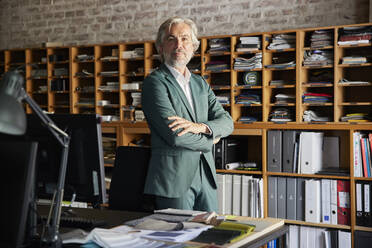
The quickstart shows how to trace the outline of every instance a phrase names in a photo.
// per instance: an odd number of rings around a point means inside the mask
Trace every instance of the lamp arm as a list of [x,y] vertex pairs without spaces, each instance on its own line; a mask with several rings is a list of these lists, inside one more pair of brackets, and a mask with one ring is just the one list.
[[54,122],[50,119],[48,115],[46,115],[40,107],[26,92],[22,86],[21,90],[22,99],[29,104],[31,108],[34,112],[39,118],[48,128],[62,146],[65,146],[65,142],[63,138],[65,138],[69,139],[69,135],[65,132],[56,126]]
[[62,147],[62,152],[57,187],[55,190],[46,226],[41,238],[41,242],[48,247],[58,248],[62,247],[62,242],[60,238],[59,231],[59,226],[64,190],[65,178],[67,166],[69,145],[70,139],[69,135],[55,125],[55,124],[43,111],[40,107],[27,93],[23,87],[20,89],[21,93],[22,99],[29,104],[34,113],[37,115],[42,122],[58,141]]

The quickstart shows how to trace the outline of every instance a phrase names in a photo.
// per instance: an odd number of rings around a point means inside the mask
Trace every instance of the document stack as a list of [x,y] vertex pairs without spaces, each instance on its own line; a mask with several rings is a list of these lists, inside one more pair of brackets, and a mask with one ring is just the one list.
[[372,28],[369,26],[357,26],[353,27],[345,27],[340,31],[342,32],[339,37],[338,45],[347,45],[364,44],[368,44],[372,38]]
[[244,123],[249,123],[256,122],[257,120],[257,118],[253,116],[241,116],[238,121]]
[[235,97],[235,103],[238,104],[250,105],[253,104],[261,104],[261,96],[259,94],[244,92]]
[[132,106],[140,106],[141,104],[141,92],[133,92],[131,93],[132,101]]
[[330,30],[315,30],[312,34],[310,38],[311,43],[310,46],[312,48],[320,48],[328,46],[333,46],[333,32]]
[[31,73],[31,77],[34,78],[47,77],[48,75],[47,69],[34,69],[36,70],[32,70]]
[[315,223],[321,223],[337,225],[350,225],[351,218],[350,195],[350,182],[343,180],[321,179],[320,180],[288,177],[268,177],[268,215],[269,217],[303,221]]
[[238,57],[234,59],[234,70],[246,70],[261,69],[262,67],[262,53],[256,53],[254,56],[248,59],[249,58]]
[[119,90],[119,82],[106,82],[106,85],[101,85],[97,88],[101,91],[106,92],[115,91]]
[[282,69],[289,68],[287,67],[292,67],[296,66],[296,62],[294,58],[290,57],[291,58],[277,57],[273,57],[272,60],[272,64],[268,65],[265,65],[265,68]]
[[229,64],[225,61],[221,61],[217,60],[219,61],[211,61],[207,63],[206,64],[206,69],[207,71],[211,71],[215,72],[229,69],[230,68]]
[[108,77],[117,76],[119,73],[119,71],[103,71],[99,73],[102,77]]
[[337,83],[340,85],[368,85],[371,83],[368,81],[362,81],[360,80],[352,81],[345,78],[343,78]]
[[302,100],[303,98],[303,103],[321,104],[322,103],[331,102],[333,97],[332,96],[332,95],[324,93],[317,93],[305,92],[303,95]]
[[80,72],[76,72],[75,75],[77,77],[93,77],[94,75],[94,74],[84,69]]
[[76,104],[77,106],[82,107],[86,106],[87,107],[93,106],[95,105],[95,101],[94,97],[80,97],[77,103]]
[[270,121],[275,122],[288,122],[294,120],[292,119],[292,115],[291,113],[288,109],[284,108],[278,108],[274,110],[269,114],[269,117]]
[[74,89],[78,92],[87,93],[94,93],[95,91],[95,86],[91,85],[87,85],[83,86],[79,86]]
[[281,94],[276,94],[275,97],[275,103],[278,104],[294,103],[295,101],[295,95],[289,94],[279,93]]
[[342,58],[342,64],[358,64],[367,63],[367,57],[363,56],[346,56]]
[[333,65],[333,56],[334,58],[333,52],[325,50],[313,50],[311,51],[304,51],[304,58],[303,65],[306,66],[320,66]]
[[124,90],[140,90],[142,85],[142,81],[136,81],[129,83],[125,83],[121,85],[121,89]]
[[331,121],[331,118],[329,117],[324,117],[318,116],[317,112],[316,112],[312,110],[305,110],[303,114],[303,121],[306,122],[326,122]]
[[236,45],[236,52],[248,52],[257,50],[261,49],[261,38],[259,37],[252,36],[248,37],[239,37],[240,43]]
[[270,86],[280,86],[289,85],[293,85],[296,83],[292,80],[287,80],[279,79],[275,79],[277,80],[272,80],[269,82]]
[[134,50],[128,51],[122,51],[122,58],[125,59],[138,58],[142,58],[144,55],[144,48],[135,48]]
[[230,51],[230,40],[226,38],[215,38],[209,40],[209,52],[211,53],[228,52]]
[[371,120],[372,118],[369,114],[365,113],[349,113],[342,117],[341,116],[341,121],[344,122],[367,122]]
[[267,49],[272,50],[284,49],[295,48],[296,46],[296,35],[294,34],[274,34],[272,38],[271,42],[267,48]]
[[95,59],[94,55],[82,54],[78,54],[80,55],[77,55],[75,59],[77,63],[78,62],[93,61]]
[[54,69],[53,70],[53,75],[59,77],[68,76],[69,72],[67,68],[56,68]]
[[223,93],[225,94],[220,94],[216,95],[217,100],[223,105],[230,104],[230,93]]

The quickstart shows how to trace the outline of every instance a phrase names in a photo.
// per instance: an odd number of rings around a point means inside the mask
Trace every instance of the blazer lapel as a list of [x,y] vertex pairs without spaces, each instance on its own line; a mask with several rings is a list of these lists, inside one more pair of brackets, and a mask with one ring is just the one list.
[[[162,69],[165,75],[165,77],[177,90],[178,95],[181,99],[185,105],[188,112],[191,118],[191,120],[195,122],[196,120],[195,116],[191,107],[182,89],[179,84],[168,69],[163,63],[160,67],[160,69]],[[195,99],[194,102],[195,103]],[[195,104],[194,105],[195,108]]]
[[200,96],[199,87],[197,87],[197,83],[192,75],[190,79],[190,90],[191,90],[194,107],[195,116],[196,122],[198,122],[201,115],[200,111],[202,111],[200,104],[198,104],[198,96]]

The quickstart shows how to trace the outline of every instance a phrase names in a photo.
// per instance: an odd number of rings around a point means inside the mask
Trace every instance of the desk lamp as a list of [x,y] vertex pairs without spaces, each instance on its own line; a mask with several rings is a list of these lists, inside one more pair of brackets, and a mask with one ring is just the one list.
[[26,92],[23,86],[24,85],[24,81],[23,77],[17,69],[4,74],[0,84],[0,132],[12,135],[21,135],[25,133],[26,129],[26,117],[22,102],[25,101],[31,108],[41,121],[58,141],[62,147],[62,153],[58,180],[56,189],[55,189],[46,225],[41,237],[41,242],[43,246],[52,247],[62,247],[62,244],[59,233],[59,225],[64,189],[68,152],[70,137],[62,130],[58,128],[55,124],[43,111],[38,105]]

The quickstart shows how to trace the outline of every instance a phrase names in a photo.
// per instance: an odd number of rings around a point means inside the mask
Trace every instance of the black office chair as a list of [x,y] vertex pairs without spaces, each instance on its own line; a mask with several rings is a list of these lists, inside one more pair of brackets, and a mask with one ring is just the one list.
[[114,167],[109,192],[109,209],[143,212],[152,212],[154,209],[154,201],[152,196],[142,194],[143,193],[151,152],[150,147],[130,146],[122,146],[117,147]]

